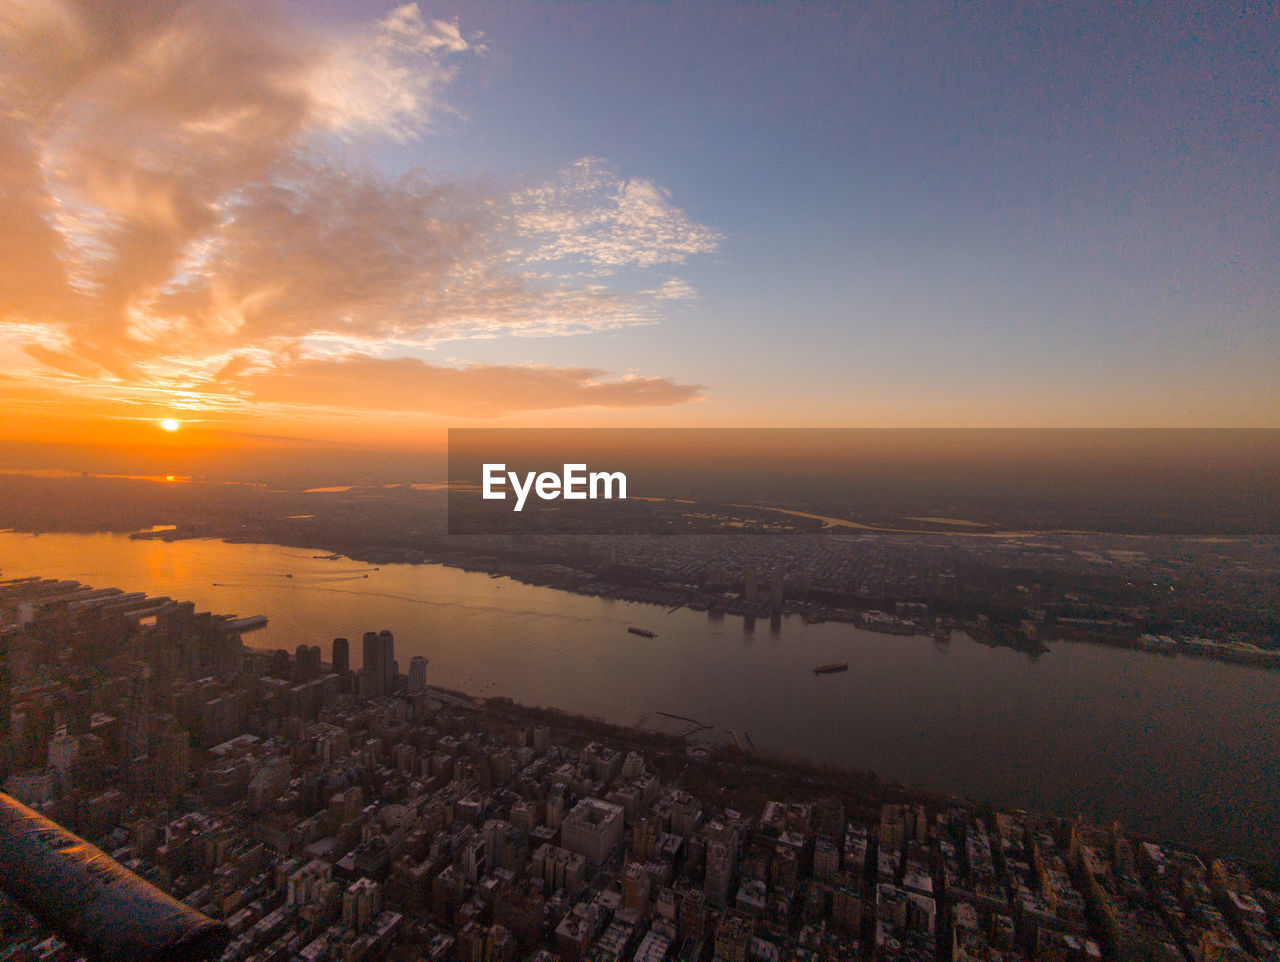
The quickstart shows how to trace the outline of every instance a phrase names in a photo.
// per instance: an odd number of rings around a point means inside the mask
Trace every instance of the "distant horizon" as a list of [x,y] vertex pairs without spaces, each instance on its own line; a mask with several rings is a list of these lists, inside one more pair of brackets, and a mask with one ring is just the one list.
[[[427,464],[438,476],[413,480],[442,480],[448,475],[449,430],[433,433],[430,442],[399,447],[379,444],[254,436],[237,445],[204,446],[170,434],[153,444],[73,443],[48,440],[0,440],[0,470],[24,472],[55,470],[82,473],[206,476],[222,480],[247,480],[246,473],[266,465],[289,466],[289,474],[306,475],[308,462],[322,476],[335,464],[355,460],[348,472],[375,474],[381,471],[402,472]],[[730,428],[680,427],[614,429],[576,426],[563,428],[461,428],[461,437],[490,434],[495,437],[615,438],[671,435],[708,438],[829,436],[867,439],[890,462],[896,457],[941,456],[939,444],[962,441],[978,445],[971,450],[952,450],[947,460],[983,459],[1009,441],[1011,452],[1034,441],[1078,446],[1082,438],[1095,437],[1108,449],[1120,438],[1139,439],[1149,455],[1211,457],[1202,442],[1208,439],[1237,457],[1280,465],[1280,429],[1248,427],[1228,428],[1056,427],[929,427],[907,428],[769,427],[741,426]],[[1089,457],[1087,446],[1075,456]]]
[[[715,429],[571,429],[563,430],[467,430],[456,433],[449,451],[389,451],[338,446],[225,450],[170,448],[133,452],[116,447],[0,444],[0,485],[11,502],[3,513],[5,524],[57,530],[61,511],[75,530],[92,523],[94,504],[105,519],[119,517],[119,507],[154,501],[167,522],[217,513],[304,515],[310,507],[248,495],[250,488],[269,496],[345,488],[437,487],[447,480],[449,529],[458,534],[501,529],[505,533],[649,533],[666,524],[641,501],[690,499],[707,505],[772,506],[807,516],[852,519],[888,531],[914,529],[912,518],[968,518],[968,528],[1176,533],[1215,532],[1275,534],[1280,531],[1280,491],[1273,483],[1280,460],[1280,430],[1222,429],[949,430]],[[626,472],[629,500],[585,511],[556,504],[507,520],[474,513],[483,463],[506,463],[511,471],[559,471],[564,464],[585,463],[589,469]],[[444,511],[444,503],[390,499],[382,507],[393,513],[416,506],[428,514]],[[243,485],[245,497],[195,491],[203,482],[212,488]],[[82,475],[102,482],[91,489],[77,483]],[[126,516],[145,520],[131,507]],[[455,528],[455,517],[472,519]]]

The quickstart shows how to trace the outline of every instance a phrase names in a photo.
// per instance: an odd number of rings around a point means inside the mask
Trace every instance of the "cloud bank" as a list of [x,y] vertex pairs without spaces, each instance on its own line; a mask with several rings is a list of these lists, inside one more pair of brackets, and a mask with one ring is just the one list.
[[260,400],[362,411],[401,411],[425,408],[451,417],[487,417],[519,411],[591,406],[621,408],[663,406],[687,402],[698,398],[700,386],[678,384],[661,377],[627,377],[616,379],[599,370],[538,365],[501,366],[477,364],[459,368],[431,365],[414,358],[381,359],[352,355],[330,359],[310,358],[259,372],[233,375],[230,380]]
[[[699,391],[658,378],[616,378],[595,370],[518,366],[443,367],[405,357],[441,341],[479,337],[572,335],[658,321],[671,303],[694,297],[693,289],[669,269],[716,249],[721,237],[693,221],[652,180],[625,177],[596,157],[570,163],[550,181],[502,186],[435,180],[418,171],[394,175],[342,162],[343,145],[410,142],[434,134],[451,80],[485,54],[485,44],[454,23],[427,19],[412,2],[342,36],[308,33],[259,7],[227,2],[6,1],[0,30],[0,312],[0,354],[17,373],[110,386],[238,399],[367,407],[360,384],[377,386],[378,408],[448,413],[583,405],[629,406],[683,403]],[[623,274],[658,270],[664,274],[624,290]],[[481,404],[479,385],[508,402]]]

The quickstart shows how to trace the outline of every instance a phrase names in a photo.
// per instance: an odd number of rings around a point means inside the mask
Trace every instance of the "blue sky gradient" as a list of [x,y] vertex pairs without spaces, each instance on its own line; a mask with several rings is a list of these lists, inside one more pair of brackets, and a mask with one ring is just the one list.
[[[102,210],[126,223],[149,214],[91,176],[112,147],[76,154],[74,117],[124,111],[86,85],[111,67],[71,65],[55,93],[67,106],[22,133],[62,164],[45,170],[56,202],[84,214],[57,229],[77,251],[107,251],[101,270],[131,291],[129,320],[111,319],[115,305],[78,303],[76,317],[106,311],[92,332],[53,297],[8,308],[0,351],[34,392],[122,400],[131,386],[159,410],[175,398],[231,431],[266,413],[300,434],[320,432],[315,386],[331,375],[353,387],[328,413],[341,420],[371,370],[369,410],[435,428],[450,423],[816,426],[1280,426],[1280,18],[1272,4],[417,3],[295,2],[276,7],[267,27],[178,5],[171,21],[136,28],[137,49],[208,15],[207,44],[251,48],[270,70],[236,81],[289,121],[236,139],[271,152],[267,162],[172,191],[204,190],[224,220],[175,231],[168,270],[140,280],[111,258]],[[282,186],[314,221],[330,196],[344,196],[354,248],[396,259],[423,229],[440,256],[346,275],[331,290],[275,303],[277,292],[353,259],[333,246],[301,255],[287,284],[245,267],[275,260],[271,249],[244,255],[236,245],[278,230]],[[174,122],[160,109],[140,118],[161,144],[177,130],[216,130],[191,150],[228,154],[216,110],[174,89]],[[280,71],[294,71],[306,93],[281,103]],[[513,398],[510,404],[445,403],[481,390]],[[28,31],[27,53],[58,49],[52,32]],[[152,364],[118,363],[95,375],[106,349]],[[160,351],[158,332],[206,348]],[[390,224],[398,209],[421,209],[413,224]],[[134,147],[119,166],[145,165]]]

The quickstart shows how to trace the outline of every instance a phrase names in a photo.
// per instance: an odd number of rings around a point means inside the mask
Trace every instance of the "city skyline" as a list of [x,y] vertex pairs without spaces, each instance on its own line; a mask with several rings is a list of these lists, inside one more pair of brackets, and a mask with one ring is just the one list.
[[[1,796],[7,849],[26,867],[5,889],[36,917],[7,913],[5,936],[16,951],[67,961],[78,951],[107,958],[178,944],[193,958],[528,959],[553,962],[601,957],[649,962],[738,959],[909,962],[940,960],[1271,959],[1279,952],[1280,900],[1263,848],[1233,854],[1076,812],[1036,811],[984,795],[981,801],[757,749],[751,733],[659,711],[630,727],[496,697],[481,699],[392,674],[390,690],[375,692],[383,665],[352,666],[322,660],[320,647],[256,648],[242,644],[239,619],[196,610],[196,604],[38,576],[0,582],[17,697],[12,725],[0,730],[13,771]],[[61,890],[83,890],[106,871],[120,882],[83,906],[70,905]],[[1213,793],[1186,807],[1212,821]],[[87,659],[106,669],[91,677],[82,670]],[[365,634],[372,654],[384,631]]]
[[941,7],[404,4],[266,4],[252,17],[227,4],[12,4],[4,25],[3,214],[7,229],[0,245],[0,393],[10,414],[0,441],[236,448],[307,444],[440,447],[446,426],[1279,427],[1275,122],[1277,25],[1264,11],[1035,8],[974,14]]

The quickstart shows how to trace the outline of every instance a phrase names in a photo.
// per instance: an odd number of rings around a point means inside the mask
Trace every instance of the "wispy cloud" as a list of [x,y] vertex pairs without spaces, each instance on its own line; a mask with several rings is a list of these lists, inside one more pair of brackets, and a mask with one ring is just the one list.
[[697,297],[697,290],[680,278],[670,278],[662,284],[659,288],[644,292],[660,300],[673,301],[683,301],[692,300]]
[[722,239],[715,231],[693,222],[671,202],[669,193],[649,179],[622,177],[600,158],[582,158],[563,170],[552,182],[531,187],[515,196],[515,221],[519,234],[533,242],[528,255],[532,262],[580,261],[596,273],[609,273],[625,266],[649,267],[685,261],[689,256],[715,251]]
[[307,81],[316,121],[343,135],[368,134],[388,136],[398,140],[417,139],[436,112],[445,109],[440,90],[456,75],[458,56],[486,52],[478,37],[464,38],[457,24],[439,20],[426,21],[416,3],[404,4],[352,37],[334,42]]
[[341,162],[332,138],[407,141],[422,137],[448,108],[446,92],[457,72],[486,51],[482,41],[454,23],[429,19],[411,2],[344,36],[318,35],[232,2],[62,2],[11,5],[0,23],[0,85],[8,92],[0,108],[0,350],[6,358],[26,358],[33,373],[54,371],[123,389],[236,393],[307,394],[308,364],[337,364],[335,378],[400,376],[470,385],[486,379],[558,404],[677,404],[698,392],[660,379],[612,380],[601,372],[514,367],[504,381],[490,368],[385,367],[397,357],[443,341],[478,337],[580,334],[661,320],[664,303],[693,296],[685,280],[614,284],[618,271],[666,268],[717,248],[719,235],[689,219],[653,181],[623,176],[599,159],[577,160],[549,182],[508,186],[434,180],[417,171],[394,177]]
[[696,400],[700,395],[700,386],[679,384],[662,377],[613,377],[600,370],[540,365],[469,365],[459,368],[428,364],[413,358],[376,359],[358,354],[334,359],[303,359],[265,371],[235,376],[224,382],[227,389],[245,393],[258,401],[298,403],[366,411],[428,412],[451,417],[490,417],[513,412],[582,407],[628,408],[664,406]]

